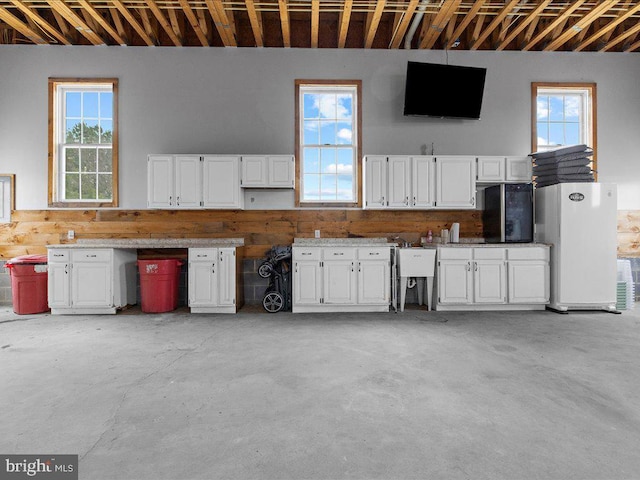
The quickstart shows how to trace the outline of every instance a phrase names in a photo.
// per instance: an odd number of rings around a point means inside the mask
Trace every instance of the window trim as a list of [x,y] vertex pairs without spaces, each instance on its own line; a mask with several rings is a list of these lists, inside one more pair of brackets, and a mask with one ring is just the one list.
[[589,93],[590,103],[589,101],[590,114],[586,116],[590,122],[590,133],[591,141],[587,144],[593,149],[592,162],[592,168],[596,182],[597,180],[597,83],[554,82],[531,82],[531,151],[534,152],[538,151],[537,136],[537,97],[539,89],[576,90],[576,89],[587,90]]
[[[119,181],[118,174],[119,130],[118,125],[119,121],[118,106],[118,78],[48,78],[48,117],[49,121],[48,132],[48,206],[60,208],[93,208],[118,207],[119,203],[118,190]],[[58,150],[56,142],[57,134],[57,124],[56,111],[57,107],[56,94],[57,86],[65,84],[110,84],[113,96],[113,115],[112,150],[112,198],[111,202],[71,201],[63,201],[59,199],[58,171],[59,167]]]
[[[362,107],[362,80],[350,80],[295,79],[295,159],[296,157],[295,168],[296,183],[295,190],[295,207],[324,208],[362,208]],[[301,166],[301,137],[302,133],[300,127],[300,86],[315,86],[319,87],[338,86],[356,87],[356,116],[355,123],[356,127],[355,168],[353,178],[356,183],[355,193],[356,197],[356,202],[317,202],[301,201],[301,194],[302,182],[301,175],[302,171]]]

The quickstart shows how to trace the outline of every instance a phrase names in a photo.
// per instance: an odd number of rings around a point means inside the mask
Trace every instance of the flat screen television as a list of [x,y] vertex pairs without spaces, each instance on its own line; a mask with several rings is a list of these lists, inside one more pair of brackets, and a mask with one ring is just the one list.
[[423,116],[447,118],[480,119],[486,72],[486,68],[459,66],[414,62],[408,61],[405,90],[404,116]]

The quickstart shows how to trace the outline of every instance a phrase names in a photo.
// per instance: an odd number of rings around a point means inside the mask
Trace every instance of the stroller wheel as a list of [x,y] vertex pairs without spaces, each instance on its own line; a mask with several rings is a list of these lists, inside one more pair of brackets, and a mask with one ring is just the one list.
[[258,270],[258,274],[263,278],[268,278],[270,277],[273,270],[273,267],[271,263],[265,262],[260,265]]
[[266,311],[270,313],[275,313],[279,311],[283,308],[284,304],[284,298],[279,292],[275,291],[271,291],[266,294],[263,299],[263,306]]

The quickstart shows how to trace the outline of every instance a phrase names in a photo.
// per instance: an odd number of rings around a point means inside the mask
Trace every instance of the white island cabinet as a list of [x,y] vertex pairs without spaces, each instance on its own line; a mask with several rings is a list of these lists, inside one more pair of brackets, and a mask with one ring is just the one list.
[[523,310],[544,309],[549,300],[549,246],[539,244],[523,244],[518,246],[508,247],[502,245],[464,246],[438,246],[437,255],[437,272],[436,279],[438,299],[436,310]]
[[347,312],[352,311],[373,312],[388,311],[390,302],[390,247],[383,243],[351,245],[340,239],[334,243],[327,241],[312,244],[306,243],[302,245],[294,243],[292,251],[293,263],[293,296],[292,309],[293,313],[308,312]]
[[89,249],[55,248],[48,251],[49,276],[48,281],[48,301],[52,314],[114,314],[119,308],[136,303],[136,262],[137,256],[135,251],[115,249]]

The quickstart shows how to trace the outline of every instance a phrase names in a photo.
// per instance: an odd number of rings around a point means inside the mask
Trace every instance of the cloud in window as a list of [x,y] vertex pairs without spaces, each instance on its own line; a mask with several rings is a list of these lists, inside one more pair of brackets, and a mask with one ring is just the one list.
[[352,138],[352,130],[347,128],[343,128],[338,130],[337,135],[338,138],[346,141],[351,142]]
[[343,164],[337,163],[339,164],[331,164],[326,167],[324,173],[339,174],[351,174],[353,171],[353,165],[349,164]]

